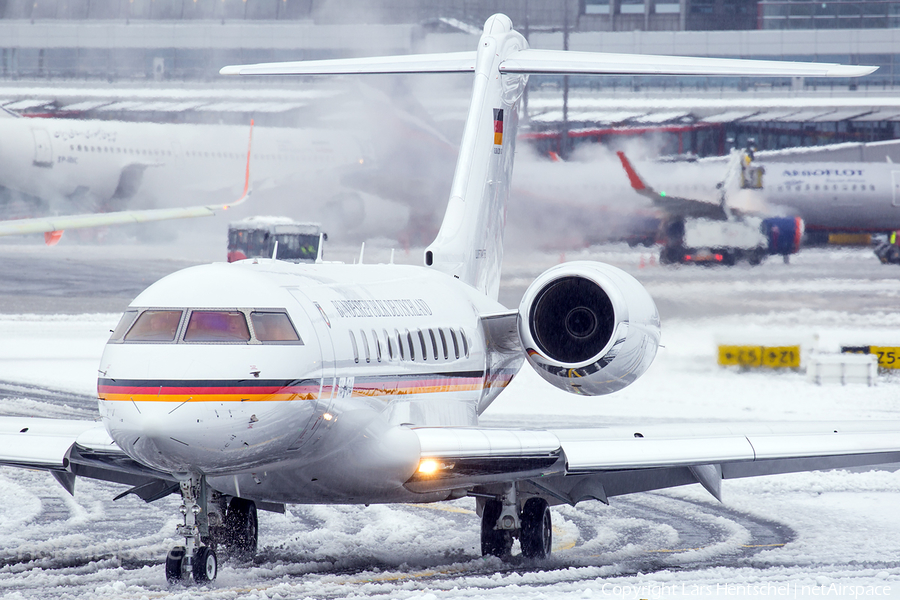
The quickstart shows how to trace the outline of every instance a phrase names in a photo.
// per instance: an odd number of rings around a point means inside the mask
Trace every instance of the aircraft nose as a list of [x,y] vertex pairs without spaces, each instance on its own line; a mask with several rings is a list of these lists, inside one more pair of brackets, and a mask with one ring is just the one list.
[[151,400],[122,402],[100,402],[108,405],[104,419],[111,436],[124,451],[137,461],[170,472],[198,470],[209,473],[252,465],[285,452],[296,443],[315,420],[318,393],[299,393],[298,389],[310,387],[309,382],[296,382],[296,385],[283,385],[273,391],[264,386],[246,386],[229,395],[217,388],[204,396],[197,385],[193,390],[194,395],[174,401],[165,401],[165,387]]

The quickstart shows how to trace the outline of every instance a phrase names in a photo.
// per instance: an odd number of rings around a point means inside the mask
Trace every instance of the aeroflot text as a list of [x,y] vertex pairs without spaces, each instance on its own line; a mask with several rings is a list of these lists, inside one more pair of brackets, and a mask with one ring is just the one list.
[[891,595],[892,587],[887,585],[845,585],[841,584],[819,585],[800,585],[792,583],[773,584],[769,583],[751,584],[736,584],[720,583],[715,585],[681,584],[660,585],[656,584],[632,585],[624,585],[605,583],[600,591],[603,596],[622,599],[648,599],[660,600],[675,596],[680,597],[723,597],[824,598],[830,597],[851,598],[887,597]]
[[826,169],[804,170],[793,170],[787,169],[783,171],[783,177],[806,177],[829,176],[844,176],[851,177],[855,176],[859,177],[863,177],[863,169],[853,169],[848,168],[844,169]]

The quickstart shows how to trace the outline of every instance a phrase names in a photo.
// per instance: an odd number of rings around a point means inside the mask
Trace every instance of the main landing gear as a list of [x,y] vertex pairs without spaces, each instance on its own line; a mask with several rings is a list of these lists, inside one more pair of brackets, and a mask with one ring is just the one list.
[[254,502],[240,498],[231,498],[224,521],[224,542],[230,557],[242,562],[251,561],[256,554],[258,542],[258,523],[257,510]]
[[223,544],[230,558],[243,562],[251,560],[255,555],[258,544],[258,520],[255,502],[239,498],[228,498],[208,488],[205,478],[199,475],[191,475],[180,481],[180,489],[183,501],[181,511],[184,516],[184,523],[177,528],[178,535],[184,537],[184,545],[176,546],[169,551],[165,564],[166,579],[170,583],[191,581],[200,584],[212,581],[217,577],[218,569],[217,541]]
[[511,485],[499,495],[478,494],[478,498],[483,498],[481,530],[481,549],[484,556],[493,555],[504,559],[509,557],[514,539],[519,538],[523,558],[531,559],[545,559],[551,554],[552,542],[552,527],[549,506],[545,499],[537,497],[529,498],[520,506],[515,485]]

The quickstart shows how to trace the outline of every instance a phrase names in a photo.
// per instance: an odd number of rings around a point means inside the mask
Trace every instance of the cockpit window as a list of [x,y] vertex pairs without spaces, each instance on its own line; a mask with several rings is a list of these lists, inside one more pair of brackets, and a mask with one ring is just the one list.
[[182,310],[145,310],[137,319],[129,331],[124,337],[125,341],[136,342],[152,341],[157,342],[170,342],[174,341],[182,314]]
[[291,322],[287,314],[279,312],[251,312],[250,317],[256,338],[261,342],[302,342]]
[[184,337],[184,342],[249,342],[250,334],[244,313],[237,311],[195,311],[191,315]]
[[112,342],[121,340],[134,321],[138,313],[138,310],[127,310],[121,317],[117,326],[113,331],[109,341]]

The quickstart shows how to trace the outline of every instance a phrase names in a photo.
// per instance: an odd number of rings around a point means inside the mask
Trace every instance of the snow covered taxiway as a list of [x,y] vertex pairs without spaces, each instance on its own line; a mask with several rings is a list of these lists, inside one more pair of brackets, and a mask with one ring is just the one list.
[[[900,596],[900,470],[823,472],[726,481],[723,485],[725,504],[716,503],[699,485],[614,499],[609,507],[595,502],[553,509],[555,549],[546,564],[481,558],[473,500],[425,506],[292,506],[286,515],[260,513],[260,554],[252,564],[224,563],[214,584],[200,587],[168,587],[161,565],[166,552],[174,543],[179,501],[173,496],[149,505],[132,496],[112,503],[121,487],[79,479],[74,499],[46,473],[9,469],[0,470],[0,598],[45,599],[92,598],[185,598],[211,600],[243,598],[551,598],[822,597],[839,598]],[[770,335],[798,340],[806,352],[873,340],[900,343],[900,314],[877,308],[896,302],[898,270],[872,265],[864,253],[813,252],[789,265],[777,263],[732,271],[639,268],[640,252],[614,248],[603,255],[633,271],[672,314],[663,321],[663,348],[648,373],[630,388],[608,398],[582,399],[551,388],[526,367],[485,416],[488,424],[540,426],[698,421],[862,419],[896,418],[900,412],[900,376],[880,375],[877,386],[815,386],[800,372],[742,372],[716,367],[715,342],[722,337],[757,339]],[[0,414],[93,418],[98,357],[118,314],[50,314],[0,314]],[[690,298],[726,298],[736,306],[718,311],[686,308]],[[789,295],[789,301],[775,302],[776,294]],[[512,275],[528,269],[512,264]]]

